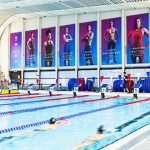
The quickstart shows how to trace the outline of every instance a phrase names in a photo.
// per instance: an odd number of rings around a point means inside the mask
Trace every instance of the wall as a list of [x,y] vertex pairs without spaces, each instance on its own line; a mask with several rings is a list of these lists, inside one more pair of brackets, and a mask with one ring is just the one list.
[[[34,29],[38,29],[39,35],[39,43],[38,47],[39,57],[41,52],[40,39],[40,33],[42,28],[52,27],[56,27],[56,56],[57,62],[55,68],[43,68],[39,67],[34,69],[27,69],[30,70],[35,70],[41,74],[38,77],[34,71],[29,73],[24,67],[24,44],[23,42],[22,64],[22,68],[19,69],[24,73],[25,82],[35,82],[36,78],[40,78],[42,83],[49,84],[55,82],[55,78],[59,78],[61,79],[66,78],[66,79],[78,77],[80,78],[85,77],[92,78],[94,75],[96,78],[96,85],[99,86],[99,78],[102,74],[104,77],[103,83],[110,81],[110,76],[113,76],[114,79],[125,70],[129,73],[134,77],[136,77],[136,72],[141,72],[141,77],[146,77],[146,73],[142,73],[150,70],[149,68],[150,64],[127,65],[126,62],[126,24],[126,16],[136,14],[149,13],[150,11],[147,7],[147,9],[142,9],[119,11],[105,12],[101,12],[86,14],[71,15],[51,17],[36,18],[28,19],[23,20],[23,19],[18,20],[13,22],[6,28],[0,41],[0,63],[1,69],[5,74],[7,79],[9,75],[8,71],[9,69],[9,34],[15,32],[22,32],[23,36],[22,37],[24,42],[24,35],[25,31]],[[121,48],[122,54],[122,64],[118,65],[102,65],[101,60],[101,45],[102,47],[101,38],[101,21],[104,19],[114,18],[117,17],[122,17],[122,50]],[[97,66],[79,66],[79,39],[78,41],[79,35],[79,23],[87,22],[90,21],[97,21],[97,59]],[[75,57],[76,65],[72,67],[68,67],[64,68],[59,67],[59,26],[68,24],[75,24],[75,30],[76,30],[75,34],[76,38],[75,49]],[[145,69],[141,69],[144,65]],[[38,64],[40,65],[40,60]],[[108,84],[112,84],[111,82]]]
[[0,43],[0,61],[1,71],[4,72],[6,79],[8,79],[9,75],[9,37],[8,39],[9,35],[9,27],[7,27],[4,32],[1,38]]

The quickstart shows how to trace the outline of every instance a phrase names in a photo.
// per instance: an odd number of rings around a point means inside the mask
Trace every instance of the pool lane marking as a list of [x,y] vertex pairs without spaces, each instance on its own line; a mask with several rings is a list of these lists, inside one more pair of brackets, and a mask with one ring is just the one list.
[[31,103],[29,104],[33,103],[46,102],[58,100],[67,100],[73,98],[78,98],[87,97],[87,95],[84,95],[80,96],[75,96],[77,97],[72,96],[61,98],[54,98],[48,99],[44,100],[46,99],[42,100],[32,101],[22,102],[8,103],[4,104],[0,104],[0,106],[14,105],[28,104]]
[[53,95],[49,96],[51,95],[42,95],[34,96],[30,95],[32,96],[27,95],[24,97],[19,98],[15,97],[17,98],[5,99],[1,99],[0,101],[4,101],[7,100],[5,101],[10,100],[10,101],[13,100],[20,100],[25,99],[36,98],[47,97],[60,96],[63,94],[55,94]]
[[[135,102],[137,103],[133,103],[129,102],[124,104],[114,105],[107,107],[94,110],[83,112],[81,112],[79,113],[66,116],[58,117],[60,118],[55,118],[57,122],[58,121],[61,120],[74,118],[80,116],[86,115],[88,114],[97,112],[106,110],[116,108],[118,107],[131,105],[143,102],[146,102],[150,100],[150,98],[143,100],[139,100]],[[42,121],[38,122],[25,125],[23,125],[15,127],[4,129],[0,130],[0,134],[1,134],[14,131],[17,130],[21,130],[31,127],[39,126],[44,124],[48,124],[49,122],[49,120],[44,120],[46,121]]]
[[51,108],[60,107],[66,106],[79,104],[83,103],[87,103],[92,101],[95,102],[96,101],[107,100],[119,97],[117,96],[114,96],[105,98],[90,100],[86,100],[78,102],[67,103],[65,104],[60,104],[48,106],[38,107],[25,109],[19,110],[8,111],[4,112],[0,112],[0,115],[12,115],[21,113],[30,112],[41,110],[47,109]]
[[[136,122],[141,119],[142,119],[146,116],[150,115],[150,111],[148,112],[147,112],[129,121],[125,123],[124,123],[121,125],[115,128],[116,129],[115,132],[120,132],[121,131],[126,127]],[[132,102],[132,104],[133,104],[133,103]]]

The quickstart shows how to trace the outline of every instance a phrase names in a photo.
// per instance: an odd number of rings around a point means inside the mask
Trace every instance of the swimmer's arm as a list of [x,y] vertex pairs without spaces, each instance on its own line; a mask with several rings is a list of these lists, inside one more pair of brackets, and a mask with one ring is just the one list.
[[90,145],[94,142],[90,140],[86,140],[88,141],[84,141],[77,145],[72,148],[71,150],[78,150],[78,149],[83,147],[86,146]]
[[49,125],[44,125],[41,130],[43,131],[47,130],[51,128],[55,128],[56,126],[56,124],[47,124]]
[[41,130],[44,130],[42,131],[47,130],[51,128],[54,128],[59,125],[66,124],[67,124],[71,121],[67,120],[62,120],[64,121],[59,121],[54,124],[48,124],[43,126]]
[[16,137],[17,136],[21,136],[35,133],[42,131],[40,129],[38,130],[32,130],[19,133],[12,134],[12,136]]
[[91,135],[91,136],[87,138],[88,139],[75,146],[73,150],[77,150],[82,147],[84,147],[90,145],[97,140],[101,140],[103,137],[103,135],[100,135],[95,134]]
[[61,120],[63,121],[59,121],[55,123],[55,125],[68,124],[71,122],[68,120]]

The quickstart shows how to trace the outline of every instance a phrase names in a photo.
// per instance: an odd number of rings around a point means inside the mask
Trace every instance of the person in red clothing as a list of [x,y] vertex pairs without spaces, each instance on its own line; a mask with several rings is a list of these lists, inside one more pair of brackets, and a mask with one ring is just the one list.
[[138,18],[135,18],[134,22],[134,26],[133,29],[130,30],[127,37],[129,46],[131,47],[131,57],[132,63],[137,63],[137,58],[139,58],[139,63],[142,63],[144,59],[144,48],[146,48],[149,44],[149,40],[144,46],[142,41],[145,34],[148,38],[149,36],[149,31],[145,28],[144,28],[142,24],[142,19],[140,17],[136,17]]

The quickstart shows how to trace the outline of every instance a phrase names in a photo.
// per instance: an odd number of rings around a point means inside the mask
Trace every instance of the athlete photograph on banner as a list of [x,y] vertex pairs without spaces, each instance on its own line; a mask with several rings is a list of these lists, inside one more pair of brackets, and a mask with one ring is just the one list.
[[79,25],[79,64],[80,66],[84,66],[97,65],[97,21],[91,21],[93,22],[89,22],[81,23]]
[[127,64],[136,64],[149,63],[149,14],[147,13],[145,14],[141,14],[129,16],[127,16]]
[[18,33],[11,33],[10,36],[10,69],[20,69],[21,67],[21,62],[22,46],[22,33],[20,32],[16,32]]
[[60,48],[59,57],[60,55],[59,64],[61,66],[75,66],[75,24],[72,24],[68,25],[60,26]]
[[55,65],[55,27],[49,27],[51,28],[46,28],[42,29],[41,34],[42,34],[41,41],[42,42],[41,45],[41,67],[54,67]]
[[110,65],[121,64],[122,62],[121,45],[121,17],[117,18],[113,18],[102,20],[102,39],[101,37],[102,45],[102,55],[101,53],[102,59],[102,65]]
[[29,30],[31,31],[26,31],[25,34],[25,68],[35,68],[37,67],[38,57],[37,59],[38,52],[37,54],[38,48],[38,30]]

